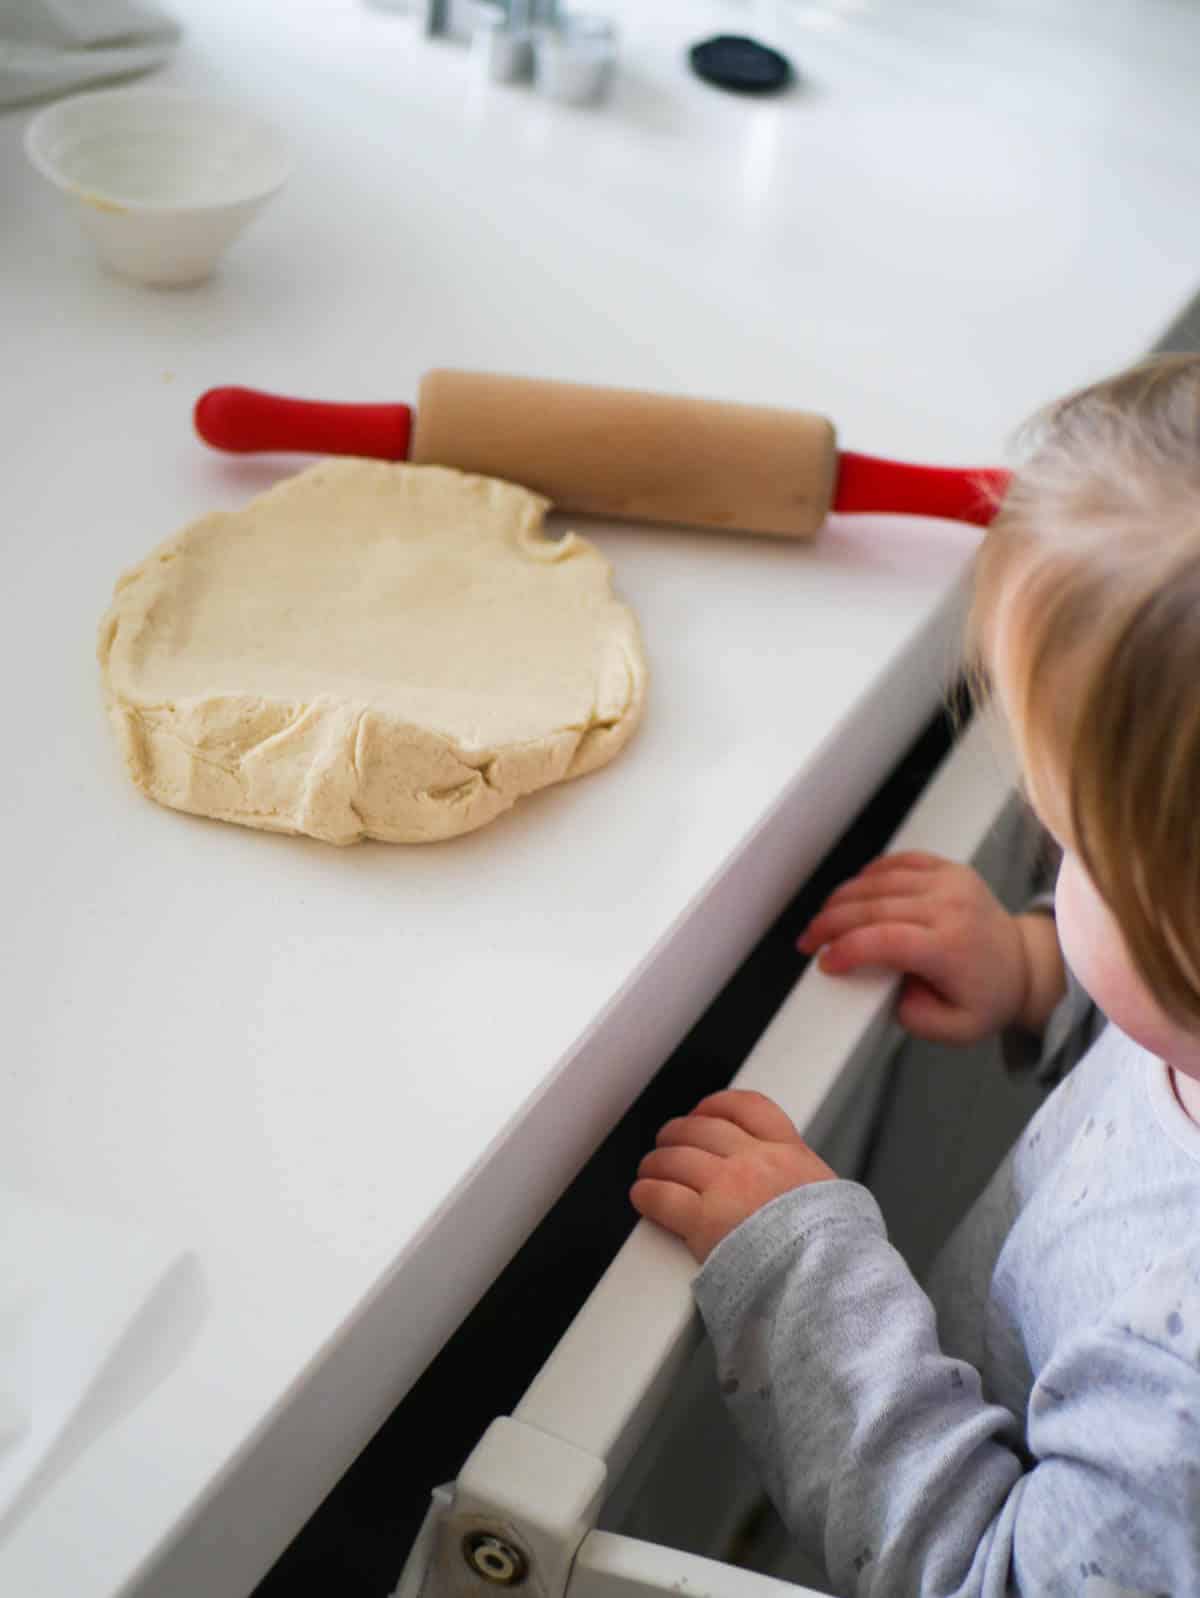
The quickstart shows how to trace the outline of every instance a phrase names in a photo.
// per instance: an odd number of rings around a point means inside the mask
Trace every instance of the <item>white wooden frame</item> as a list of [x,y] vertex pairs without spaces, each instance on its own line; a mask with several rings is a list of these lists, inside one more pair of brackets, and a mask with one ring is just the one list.
[[[503,1598],[496,1589],[509,1586],[532,1598],[648,1598],[649,1594],[701,1593],[713,1598],[797,1598],[809,1590],[715,1561],[595,1528],[608,1491],[623,1475],[701,1334],[689,1287],[696,1268],[683,1246],[650,1223],[639,1223],[511,1415],[492,1422],[452,1486],[436,1488],[428,1516],[406,1563],[396,1598]],[[891,1016],[897,980],[880,972],[830,979],[811,962],[734,1079],[735,1085],[764,1092],[781,1104],[810,1141],[820,1146],[831,1133],[874,1059],[898,1045],[900,1034]],[[926,850],[960,861],[973,861],[1012,800],[1012,774],[994,727],[979,716],[941,766],[888,847]]]

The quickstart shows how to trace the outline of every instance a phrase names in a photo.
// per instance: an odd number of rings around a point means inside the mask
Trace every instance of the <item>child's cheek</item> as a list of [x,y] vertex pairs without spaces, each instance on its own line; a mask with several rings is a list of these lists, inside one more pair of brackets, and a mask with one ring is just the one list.
[[1128,962],[1120,935],[1106,908],[1073,855],[1065,854],[1060,868],[1055,891],[1055,917],[1060,944],[1068,966],[1095,1003],[1125,1031],[1116,1011],[1128,1011]]
[[1128,955],[1122,936],[1108,909],[1073,856],[1067,854],[1060,869],[1055,896],[1057,930],[1064,957],[1077,980],[1110,1021],[1148,1051],[1161,1057],[1170,1054],[1175,1040],[1172,1027],[1145,988]]
[[1104,982],[1096,980],[1103,975],[1098,969],[1099,953],[1094,926],[1089,926],[1090,919],[1080,889],[1079,872],[1071,855],[1063,856],[1055,887],[1055,921],[1060,944],[1065,959],[1075,977],[1093,1000],[1105,1008],[1101,995],[1097,990]]

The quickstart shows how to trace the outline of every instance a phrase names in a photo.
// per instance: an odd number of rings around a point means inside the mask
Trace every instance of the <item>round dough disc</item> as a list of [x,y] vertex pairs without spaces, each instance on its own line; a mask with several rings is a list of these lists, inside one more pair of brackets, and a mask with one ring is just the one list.
[[369,837],[398,842],[438,841],[478,828],[538,788],[596,769],[618,753],[642,717],[646,665],[634,615],[613,596],[610,565],[588,541],[572,533],[556,542],[542,531],[548,501],[516,485],[438,467],[340,460],[322,462],[255,499],[239,512],[211,514],[185,529],[121,578],[101,627],[99,654],[111,716],[134,784],[162,804],[200,815],[347,844]]

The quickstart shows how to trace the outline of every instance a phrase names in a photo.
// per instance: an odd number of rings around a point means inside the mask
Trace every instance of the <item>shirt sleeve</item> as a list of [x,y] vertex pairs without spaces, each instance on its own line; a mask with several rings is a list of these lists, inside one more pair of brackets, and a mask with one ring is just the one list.
[[1192,1512],[1200,1475],[1200,1380],[1195,1365],[1127,1323],[1104,1325],[1047,1366],[1031,1394],[1029,1439],[1016,1415],[985,1399],[978,1371],[940,1351],[934,1308],[889,1243],[874,1199],[853,1182],[831,1181],[796,1190],[765,1207],[718,1245],[695,1281],[696,1298],[713,1343],[726,1403],[787,1526],[808,1551],[824,1559],[834,1591],[862,1598],[1015,1598],[1056,1598],[1124,1589],[1127,1596],[1197,1589],[1200,1572],[1200,1523]]

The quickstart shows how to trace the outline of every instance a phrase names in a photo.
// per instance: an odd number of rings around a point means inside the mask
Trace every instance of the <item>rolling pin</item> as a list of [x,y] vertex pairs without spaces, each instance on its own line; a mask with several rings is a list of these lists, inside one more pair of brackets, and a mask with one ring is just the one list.
[[420,383],[417,405],[346,405],[287,399],[236,386],[208,390],[195,405],[195,426],[201,438],[214,447],[235,452],[286,451],[349,455],[441,465],[505,479],[541,493],[560,510],[635,520],[805,538],[815,535],[830,512],[885,511],[950,518],[983,526],[992,519],[1007,482],[1006,472],[917,466],[837,450],[835,426],[822,416],[785,409],[454,370],[433,370]]

